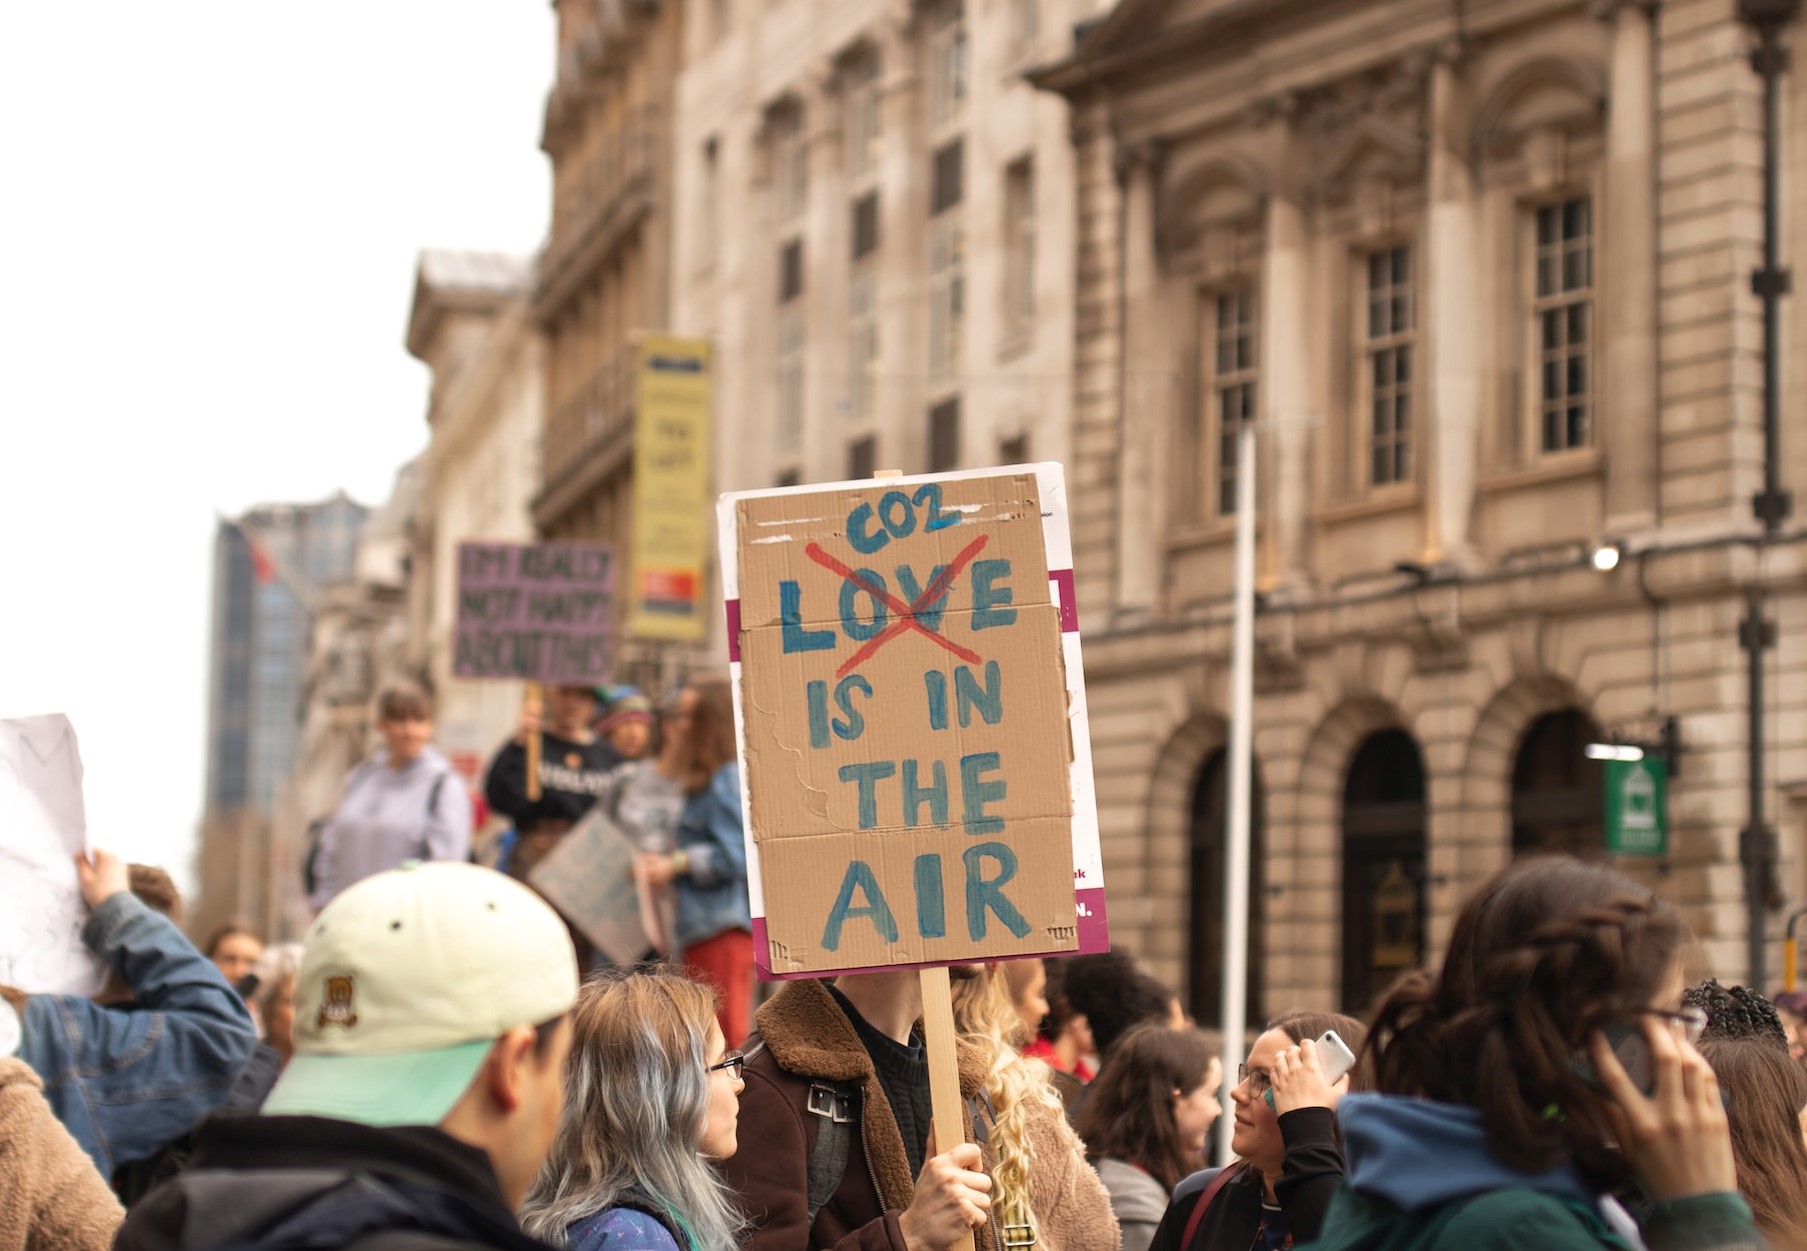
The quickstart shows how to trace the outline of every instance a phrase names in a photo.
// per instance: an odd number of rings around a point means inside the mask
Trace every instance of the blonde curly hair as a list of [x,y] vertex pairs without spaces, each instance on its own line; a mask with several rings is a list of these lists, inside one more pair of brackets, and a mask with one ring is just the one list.
[[[1038,1114],[1072,1151],[1083,1156],[1083,1148],[1066,1118],[1065,1107],[1052,1082],[1052,1070],[1045,1062],[1022,1055],[1018,1050],[1032,1039],[1018,1012],[1004,963],[985,965],[977,977],[953,982],[953,1004],[956,1028],[962,1039],[981,1053],[985,1064],[984,1088],[995,1115],[989,1135],[999,1226],[1008,1233],[1012,1227],[1024,1227],[1030,1238],[1040,1238],[1031,1199],[1030,1170],[1034,1162],[1027,1126]],[[1028,1239],[1010,1238],[1010,1242],[1020,1245]]]

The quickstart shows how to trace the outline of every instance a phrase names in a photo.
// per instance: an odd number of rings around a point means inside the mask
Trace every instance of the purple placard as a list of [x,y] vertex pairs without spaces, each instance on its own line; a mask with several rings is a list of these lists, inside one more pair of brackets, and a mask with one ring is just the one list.
[[610,547],[565,542],[528,545],[467,543],[460,544],[453,671],[457,677],[522,679],[557,685],[596,685],[610,677],[616,609],[614,553]]

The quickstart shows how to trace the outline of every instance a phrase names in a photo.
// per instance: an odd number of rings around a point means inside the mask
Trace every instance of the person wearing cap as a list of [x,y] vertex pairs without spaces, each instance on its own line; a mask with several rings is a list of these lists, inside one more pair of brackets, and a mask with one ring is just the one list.
[[247,1251],[393,1246],[543,1251],[513,1217],[550,1149],[564,1106],[563,1078],[578,987],[577,965],[562,920],[527,887],[477,866],[436,861],[373,875],[339,895],[318,917],[306,940],[295,992],[294,1056],[258,1116],[218,1118],[201,1126],[191,1168],[134,1207],[119,1235],[116,1251],[203,1251],[228,1245]]
[[652,748],[657,722],[653,701],[632,687],[616,689],[604,703],[602,715],[595,728],[597,733],[609,742],[624,762],[644,760]]
[[339,805],[322,829],[308,862],[309,904],[317,911],[354,882],[409,860],[466,860],[469,854],[473,812],[468,792],[448,758],[432,746],[432,705],[422,690],[404,685],[383,690],[377,703],[376,727],[382,743],[372,758],[358,765],[348,776]]

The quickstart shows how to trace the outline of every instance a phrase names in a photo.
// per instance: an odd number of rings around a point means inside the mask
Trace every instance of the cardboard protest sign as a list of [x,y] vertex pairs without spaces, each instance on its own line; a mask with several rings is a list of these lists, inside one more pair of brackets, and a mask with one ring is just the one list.
[[458,591],[453,672],[464,678],[512,678],[549,684],[595,685],[608,679],[612,659],[615,617],[615,562],[611,548],[569,542],[528,545],[466,543],[459,546]]
[[591,809],[528,874],[530,884],[616,964],[633,964],[652,947],[642,916],[642,900],[634,872],[636,848],[621,829],[599,807]]
[[75,732],[65,716],[54,715],[0,721],[0,983],[29,992],[89,996],[101,990],[106,968],[79,940],[87,912],[76,877],[74,857],[88,850],[82,789],[82,766]]
[[767,979],[1106,949],[1108,942],[1062,469],[1048,465],[729,494],[718,509],[741,756],[750,891],[760,974]]

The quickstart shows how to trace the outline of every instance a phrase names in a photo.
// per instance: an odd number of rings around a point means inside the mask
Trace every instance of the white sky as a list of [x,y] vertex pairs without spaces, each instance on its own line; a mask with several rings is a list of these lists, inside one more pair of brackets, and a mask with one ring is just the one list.
[[0,562],[0,717],[63,710],[75,721],[85,762],[88,821],[93,841],[187,876],[202,794],[213,518],[265,501],[319,499],[342,487],[369,504],[385,499],[395,470],[425,445],[426,372],[402,346],[417,251],[425,246],[530,252],[544,237],[550,168],[538,147],[540,114],[555,60],[552,12],[545,0],[326,0],[306,5],[220,0],[151,4],[137,0],[0,4]]

